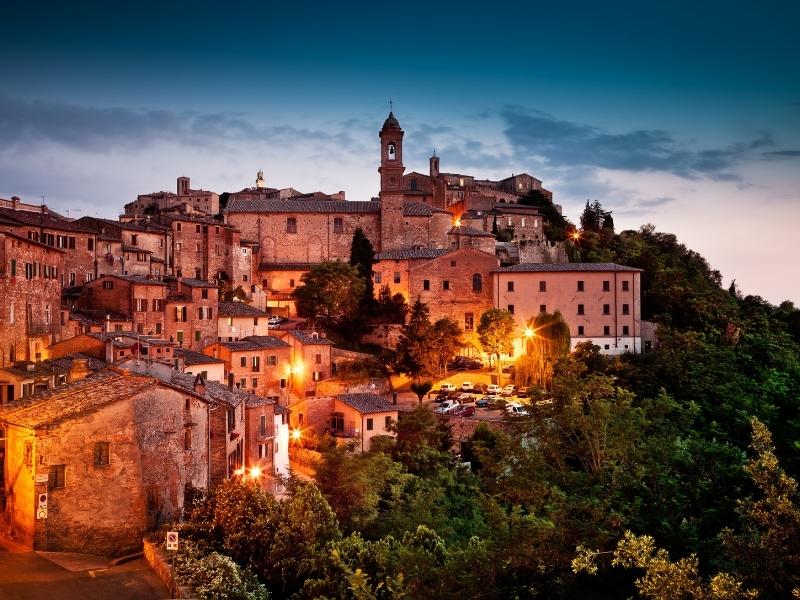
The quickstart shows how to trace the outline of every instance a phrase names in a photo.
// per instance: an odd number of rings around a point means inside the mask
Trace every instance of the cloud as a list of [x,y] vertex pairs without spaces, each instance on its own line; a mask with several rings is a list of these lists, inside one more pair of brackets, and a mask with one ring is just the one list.
[[791,158],[800,157],[800,150],[781,150],[779,151],[772,151],[763,153],[763,157],[768,160],[772,159]]
[[505,124],[504,133],[515,152],[523,157],[546,157],[547,162],[555,166],[583,166],[636,172],[647,171],[663,171],[687,178],[707,177],[719,181],[739,180],[739,176],[729,170],[750,157],[759,149],[773,145],[771,136],[765,133],[754,139],[725,147],[696,151],[683,146],[668,132],[655,129],[641,129],[620,133],[610,133],[595,126],[559,119],[540,111],[511,106],[502,110],[500,114]]
[[34,101],[24,101],[0,95],[0,137],[7,146],[14,145],[22,147],[45,143],[54,143],[65,147],[91,152],[99,152],[117,148],[128,149],[141,149],[159,142],[175,142],[185,145],[238,143],[244,140],[259,140],[279,144],[290,144],[300,141],[312,141],[336,144],[338,148],[356,152],[364,148],[345,129],[328,131],[282,125],[262,126],[238,114],[181,112],[171,110],[87,107],[68,104]]

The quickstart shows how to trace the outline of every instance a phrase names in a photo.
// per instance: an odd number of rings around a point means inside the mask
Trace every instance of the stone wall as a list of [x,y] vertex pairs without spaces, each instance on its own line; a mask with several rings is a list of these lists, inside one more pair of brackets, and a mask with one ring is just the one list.
[[519,244],[519,263],[539,263],[548,264],[565,263],[569,262],[564,242],[552,242],[544,240],[526,240]]

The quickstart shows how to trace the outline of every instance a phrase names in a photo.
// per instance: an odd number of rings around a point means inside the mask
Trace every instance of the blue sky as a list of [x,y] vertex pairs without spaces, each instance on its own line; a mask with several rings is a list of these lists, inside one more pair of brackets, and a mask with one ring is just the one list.
[[573,220],[587,198],[599,200],[614,213],[618,229],[650,222],[679,236],[748,293],[759,293],[775,303],[787,298],[800,304],[800,272],[794,258],[795,222],[800,215],[800,48],[795,29],[800,17],[798,3],[675,2],[662,6],[646,2],[446,3],[416,2],[280,3],[139,2],[135,4],[12,2],[4,7],[0,59],[0,196],[18,195],[76,215],[114,215],[139,193],[173,188],[176,175],[191,175],[193,186],[222,192],[252,185],[256,169],[263,168],[270,186],[346,192],[349,199],[367,199],[377,192],[377,133],[391,97],[406,135],[404,158],[409,169],[424,170],[433,147],[441,155],[442,169],[492,177],[525,171],[542,179]]

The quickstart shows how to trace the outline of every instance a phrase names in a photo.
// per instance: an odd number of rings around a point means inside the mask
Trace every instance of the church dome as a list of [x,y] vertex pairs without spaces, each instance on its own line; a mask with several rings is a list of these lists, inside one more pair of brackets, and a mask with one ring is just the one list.
[[401,128],[398,121],[391,111],[390,111],[389,115],[385,121],[383,125],[382,129],[393,128]]

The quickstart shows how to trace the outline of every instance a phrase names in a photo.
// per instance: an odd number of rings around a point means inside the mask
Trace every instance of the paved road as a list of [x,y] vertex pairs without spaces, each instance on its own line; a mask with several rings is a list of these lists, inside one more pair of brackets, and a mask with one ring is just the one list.
[[11,553],[0,548],[0,599],[8,600],[150,600],[170,598],[169,592],[143,558],[102,570],[70,571],[63,568],[33,552]]

